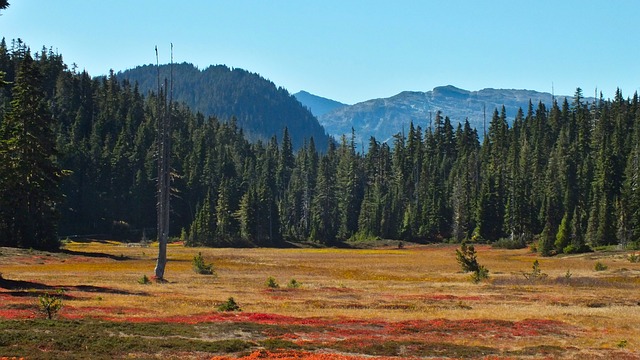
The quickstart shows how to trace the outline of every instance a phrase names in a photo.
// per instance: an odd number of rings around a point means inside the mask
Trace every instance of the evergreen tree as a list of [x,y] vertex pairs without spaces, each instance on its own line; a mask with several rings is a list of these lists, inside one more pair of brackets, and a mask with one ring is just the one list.
[[607,245],[617,243],[616,235],[615,200],[617,196],[615,168],[616,163],[612,140],[613,126],[609,111],[608,105],[605,104],[596,125],[593,136],[595,152],[594,162],[595,168],[591,194],[591,205],[589,213],[589,220],[587,230],[587,242],[593,246]]
[[324,244],[330,245],[334,243],[338,234],[339,226],[338,200],[337,198],[336,163],[335,146],[331,143],[328,154],[321,159],[318,169],[316,189],[315,196],[312,203],[312,223],[311,238],[314,240]]
[[221,182],[218,191],[218,197],[215,210],[216,212],[215,240],[213,242],[213,246],[221,246],[230,244],[237,232],[237,227],[236,220],[233,216],[234,210],[231,202],[233,197],[232,192],[231,180],[225,178]]
[[212,197],[210,192],[208,192],[206,197],[201,205],[197,209],[194,222],[192,224],[189,233],[189,237],[187,243],[188,246],[213,246],[216,233],[216,220],[212,205]]
[[619,220],[618,232],[621,243],[625,245],[631,242],[640,243],[640,112],[636,112],[636,117],[633,135],[631,139],[633,145],[629,154],[625,170],[625,179],[622,187],[620,201],[620,208],[618,216]]
[[348,239],[357,232],[358,226],[359,200],[361,197],[360,190],[361,178],[360,180],[358,159],[355,150],[355,134],[352,130],[351,140],[347,143],[346,136],[343,135],[338,152],[337,183],[339,222],[339,228],[338,237],[344,240]]
[[55,124],[47,105],[40,70],[27,51],[18,71],[12,93],[11,110],[2,123],[0,130],[0,173],[2,184],[0,184],[0,244],[7,246],[27,247],[50,250],[58,248],[57,229],[58,213],[55,206],[61,201],[60,184],[63,172],[56,163],[57,150],[55,144],[54,128]]

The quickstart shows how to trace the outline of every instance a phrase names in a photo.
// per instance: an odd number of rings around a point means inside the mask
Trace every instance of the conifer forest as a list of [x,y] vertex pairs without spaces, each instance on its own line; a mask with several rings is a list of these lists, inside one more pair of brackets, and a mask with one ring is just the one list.
[[45,48],[34,53],[21,40],[3,41],[0,46],[0,245],[40,249],[57,249],[62,238],[76,236],[106,237],[134,241],[156,237],[156,163],[158,108],[167,107],[171,118],[171,236],[191,246],[231,247],[240,246],[279,247],[303,241],[321,246],[339,246],[347,241],[366,241],[379,238],[416,242],[475,241],[523,247],[535,241],[540,255],[582,252],[604,245],[640,246],[640,102],[637,94],[598,94],[597,100],[587,100],[579,87],[571,100],[549,103],[531,103],[510,119],[503,108],[488,110],[486,129],[475,129],[462,119],[451,119],[438,111],[431,122],[418,118],[387,143],[371,137],[365,147],[355,143],[355,134],[347,134],[338,139],[293,139],[287,128],[278,129],[278,137],[250,142],[232,115],[228,118],[206,117],[180,103],[166,103],[166,89],[141,94],[137,84],[118,79],[116,74],[97,78],[64,63],[61,55]]

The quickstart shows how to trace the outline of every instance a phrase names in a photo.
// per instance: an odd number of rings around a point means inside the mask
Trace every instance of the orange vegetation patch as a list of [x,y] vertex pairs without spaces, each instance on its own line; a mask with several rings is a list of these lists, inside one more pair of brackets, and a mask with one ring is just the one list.
[[0,319],[8,319],[12,320],[21,319],[32,319],[36,317],[36,312],[32,309],[22,309],[18,308],[14,309],[10,308],[8,309],[0,309]]
[[449,294],[434,294],[430,295],[405,295],[398,297],[405,300],[417,300],[429,302],[431,301],[435,302],[442,301],[481,301],[487,297],[479,296],[460,296]]
[[247,356],[236,358],[237,357],[219,356],[214,357],[210,360],[242,360],[265,359],[296,360],[304,359],[309,360],[358,360],[362,359],[371,360],[376,360],[397,359],[397,357],[372,357],[368,356],[364,357],[343,355],[330,353],[313,353],[305,351],[285,351],[275,352],[263,350],[259,350],[254,352]]
[[[62,317],[74,319],[85,317],[89,313],[91,317],[111,321],[119,321],[140,323],[155,322],[190,324],[223,322],[263,324],[267,325],[309,327],[306,331],[282,334],[280,338],[306,343],[332,343],[336,341],[345,341],[366,344],[384,339],[432,341],[453,341],[462,337],[478,339],[496,339],[507,340],[528,337],[557,337],[572,336],[580,330],[576,327],[556,320],[530,319],[518,321],[479,319],[451,320],[447,319],[417,320],[394,322],[345,319],[301,318],[273,314],[257,313],[224,313],[218,312],[181,316],[155,317],[141,315],[144,310],[138,309],[90,307],[92,308],[66,308],[60,313]],[[17,311],[13,317],[28,314]]]
[[134,316],[144,314],[149,314],[148,310],[144,309],[121,307],[102,307],[98,306],[80,307],[64,306],[60,312],[60,316],[69,319],[82,319],[87,317],[113,321],[118,319],[114,315],[123,316]]

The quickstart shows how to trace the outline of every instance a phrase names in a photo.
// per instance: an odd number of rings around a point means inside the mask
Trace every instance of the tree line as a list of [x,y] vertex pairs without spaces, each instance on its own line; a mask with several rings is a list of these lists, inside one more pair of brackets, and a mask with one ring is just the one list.
[[[509,120],[504,109],[495,109],[483,139],[467,122],[457,125],[438,111],[431,125],[410,124],[406,133],[397,133],[389,144],[371,137],[366,152],[357,150],[354,132],[327,144],[327,151],[319,151],[312,136],[295,152],[288,129],[266,141],[249,142],[233,117],[224,120],[194,112],[184,105],[172,105],[172,235],[192,246],[281,246],[288,242],[310,241],[330,247],[349,240],[382,238],[424,242],[447,241],[507,242],[518,247],[535,240],[540,254],[571,253],[609,244],[638,245],[640,237],[640,107],[637,94],[625,99],[619,89],[613,99],[585,100],[579,88],[571,101],[531,104]],[[28,47],[19,40],[8,44],[0,42],[0,71],[5,72],[0,101],[0,245],[40,248],[57,248],[58,236],[99,235],[134,240],[155,237],[156,207],[156,127],[159,96],[151,91],[142,95],[137,86],[114,75],[96,78],[63,64],[62,56],[44,48],[32,56]]]

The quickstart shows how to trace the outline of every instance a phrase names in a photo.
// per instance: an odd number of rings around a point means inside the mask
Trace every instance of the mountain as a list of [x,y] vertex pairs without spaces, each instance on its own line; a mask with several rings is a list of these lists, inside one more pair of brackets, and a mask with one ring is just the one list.
[[349,105],[337,101],[311,94],[305,91],[301,91],[293,95],[302,105],[306,107],[317,117],[321,116],[327,113],[340,108],[344,107]]
[[[438,110],[442,111],[442,116],[448,116],[453,124],[462,123],[468,119],[472,127],[476,128],[482,137],[485,114],[487,127],[491,119],[494,109],[500,110],[504,104],[508,120],[511,122],[521,107],[526,113],[530,100],[536,109],[539,101],[550,107],[552,100],[552,94],[527,90],[499,89],[485,89],[477,91],[470,91],[450,86],[435,87],[432,91],[424,92],[406,91],[389,98],[375,99],[348,106],[337,108],[318,117],[320,122],[331,136],[338,138],[343,134],[350,134],[352,126],[355,130],[358,142],[367,143],[370,136],[374,136],[378,141],[389,141],[394,134],[407,130],[411,121],[417,126],[427,128]],[[557,97],[559,102],[564,101],[564,96]]]
[[[224,121],[234,117],[248,139],[266,141],[275,135],[281,141],[283,130],[287,126],[293,145],[296,149],[302,146],[305,141],[313,137],[317,148],[321,150],[327,149],[329,137],[312,113],[284,88],[280,87],[256,74],[238,68],[232,69],[223,65],[211,66],[201,70],[188,63],[160,66],[160,79],[173,77],[173,99],[186,104],[193,110],[208,116],[214,116]],[[158,68],[154,65],[146,65],[117,73],[116,77],[138,84],[140,92],[144,94],[151,91],[157,92]]]

